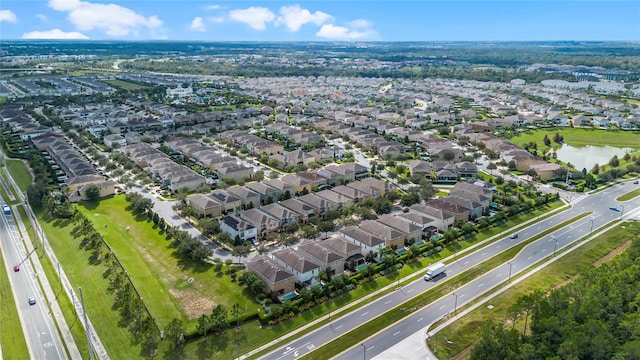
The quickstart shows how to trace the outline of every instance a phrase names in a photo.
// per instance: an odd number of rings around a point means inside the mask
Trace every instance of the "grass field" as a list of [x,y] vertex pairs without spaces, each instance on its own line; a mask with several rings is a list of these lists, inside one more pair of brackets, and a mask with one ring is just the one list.
[[[640,133],[628,131],[602,130],[592,129],[568,128],[557,128],[553,129],[548,129],[530,130],[520,133],[509,140],[515,144],[521,146],[532,141],[536,142],[539,150],[545,148],[543,141],[545,134],[552,140],[553,136],[556,132],[560,133],[564,138],[564,142],[572,146],[577,147],[588,145],[601,146],[609,145],[619,147],[626,147],[640,149]],[[551,145],[559,146],[552,141]]]
[[113,80],[100,80],[114,87],[119,88],[125,90],[131,90],[148,89],[152,87],[150,86],[136,83],[122,80],[115,79]]
[[[637,238],[640,231],[640,223],[631,222],[622,224],[582,246],[576,249],[570,254],[559,259],[532,276],[514,286],[510,289],[490,300],[488,304],[494,305],[492,309],[482,306],[463,317],[438,333],[438,337],[432,337],[430,346],[433,351],[435,341],[438,359],[460,359],[467,358],[470,347],[479,337],[484,324],[490,320],[497,324],[506,321],[509,307],[513,304],[519,295],[530,293],[536,290],[547,291],[567,283],[588,267],[596,265],[611,258],[622,251],[628,244],[629,240]],[[516,328],[523,329],[523,324],[516,322]],[[451,340],[452,344],[445,343],[445,338]]]
[[8,170],[18,185],[21,191],[26,191],[32,181],[32,176],[24,165],[22,160],[10,159],[6,159],[6,165]]
[[[26,359],[29,355],[27,347],[22,330],[16,306],[11,289],[7,272],[5,271],[6,265],[2,256],[0,256],[0,291],[0,299],[2,299],[2,306],[0,306],[0,343],[3,359]],[[13,273],[11,270],[9,273]]]

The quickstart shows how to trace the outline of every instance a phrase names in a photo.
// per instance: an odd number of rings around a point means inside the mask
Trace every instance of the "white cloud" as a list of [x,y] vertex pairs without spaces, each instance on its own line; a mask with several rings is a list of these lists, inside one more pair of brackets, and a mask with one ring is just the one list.
[[266,8],[262,7],[250,7],[246,9],[240,9],[230,10],[229,15],[230,19],[235,21],[244,23],[248,25],[252,28],[256,30],[263,30],[266,28],[266,24],[273,21],[275,18],[275,14],[270,10]]
[[146,17],[137,13],[130,9],[116,4],[101,4],[88,2],[77,0],[49,0],[49,6],[55,10],[69,12],[68,16],[68,20],[76,26],[79,30],[86,31],[97,29],[104,30],[108,36],[124,36],[133,31],[137,31],[141,27],[145,27],[151,30],[161,27],[164,23],[156,16]]
[[205,10],[209,11],[214,10],[218,10],[222,9],[222,6],[220,5],[215,4],[213,5],[209,5],[205,7]]
[[342,26],[338,26],[331,24],[324,24],[321,28],[316,34],[316,36],[328,39],[341,40],[356,40],[361,39],[370,38],[376,35],[375,31],[370,29],[358,30],[350,29],[347,27]]
[[17,18],[14,12],[10,10],[0,10],[0,22],[17,22]]
[[190,30],[195,31],[203,32],[206,30],[205,27],[204,22],[202,17],[195,17],[192,21],[189,27]]
[[331,22],[334,18],[329,14],[319,11],[312,13],[307,9],[301,8],[298,4],[290,6],[282,6],[279,11],[280,15],[276,21],[276,25],[284,24],[288,29],[294,32],[298,31],[302,25],[312,23],[319,26],[327,22]]
[[211,17],[207,17],[206,20],[212,23],[222,23],[226,20],[222,17],[217,16],[213,16]]
[[373,24],[369,21],[364,19],[358,19],[356,20],[351,21],[348,23],[350,27],[362,29],[365,28],[371,28]]
[[46,22],[48,21],[48,17],[46,15],[42,14],[36,14],[35,17],[39,19],[42,22]]
[[36,31],[24,33],[22,36],[23,39],[68,39],[66,40],[73,39],[89,39],[89,37],[79,32],[65,32],[59,29],[53,29],[46,31]]

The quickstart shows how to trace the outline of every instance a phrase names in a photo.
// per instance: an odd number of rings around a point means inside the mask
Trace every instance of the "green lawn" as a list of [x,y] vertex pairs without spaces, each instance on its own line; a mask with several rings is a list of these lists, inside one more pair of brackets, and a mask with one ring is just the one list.
[[8,170],[15,181],[18,185],[21,191],[26,191],[32,181],[32,176],[24,165],[22,160],[10,159],[6,159],[6,165]]
[[509,140],[515,144],[521,146],[532,141],[536,142],[539,150],[545,148],[543,141],[544,136],[547,135],[551,141],[551,146],[560,146],[553,142],[553,136],[556,132],[562,135],[565,143],[575,147],[585,146],[585,145],[627,147],[640,149],[640,133],[629,131],[603,130],[593,129],[569,128],[556,128],[554,129],[547,129],[529,130],[522,132]]
[[78,248],[79,240],[75,240],[69,233],[71,229],[68,221],[53,221],[45,219],[44,215],[39,212],[38,217],[43,230],[47,235],[49,242],[61,263],[69,279],[75,288],[82,287],[87,313],[102,342],[107,350],[111,358],[118,359],[127,359],[138,358],[139,348],[130,345],[130,338],[127,329],[117,325],[120,319],[119,314],[111,308],[114,302],[112,295],[106,293],[108,282],[103,276],[104,267],[91,265],[88,259],[90,254]]
[[[437,337],[431,337],[430,347],[432,351],[437,340],[437,355],[439,359],[444,359],[468,357],[469,347],[478,339],[482,332],[482,326],[490,320],[497,324],[506,321],[509,307],[515,302],[519,295],[530,293],[536,290],[548,291],[567,282],[598,261],[606,260],[620,251],[630,239],[637,238],[640,228],[640,223],[631,222],[621,224],[609,231],[554,262],[540,271],[489,301],[486,306],[480,307],[440,331]],[[523,330],[523,324],[519,321],[515,326]],[[445,338],[451,340],[452,344],[445,343]],[[489,304],[493,305],[492,309],[486,308]]]
[[[22,330],[16,306],[11,289],[7,272],[5,271],[6,265],[2,256],[0,256],[0,291],[0,299],[2,299],[2,306],[0,306],[0,343],[3,359],[27,359],[29,355],[27,347]],[[8,273],[13,275],[13,270]]]
[[212,265],[178,259],[169,246],[169,242],[153,228],[153,224],[145,219],[136,219],[125,208],[129,205],[123,194],[112,198],[100,201],[99,205],[87,203],[78,207],[94,224],[95,228],[101,233],[129,274],[148,307],[162,328],[174,318],[190,321],[193,330],[196,325],[195,319],[203,313],[210,313],[214,306],[221,304],[229,308],[236,302],[248,309],[255,308],[255,303],[252,296],[235,283],[230,282],[230,277],[216,274]]

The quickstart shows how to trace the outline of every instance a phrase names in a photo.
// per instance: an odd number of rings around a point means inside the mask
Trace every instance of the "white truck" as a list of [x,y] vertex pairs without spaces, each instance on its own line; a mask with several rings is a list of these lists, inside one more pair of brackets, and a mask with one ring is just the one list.
[[438,262],[428,267],[426,272],[424,276],[424,280],[429,281],[433,279],[446,271],[446,267],[444,263],[440,262]]

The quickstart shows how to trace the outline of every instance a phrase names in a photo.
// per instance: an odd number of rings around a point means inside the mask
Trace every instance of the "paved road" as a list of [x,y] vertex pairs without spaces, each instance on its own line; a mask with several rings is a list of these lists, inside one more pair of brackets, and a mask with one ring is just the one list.
[[[0,238],[2,242],[2,250],[14,296],[21,321],[26,342],[32,359],[66,359],[67,356],[50,314],[43,295],[37,283],[38,274],[33,269],[27,258],[27,254],[13,217],[2,213],[0,221]],[[36,299],[36,305],[29,305],[28,300],[31,296]],[[20,271],[14,272],[13,266],[20,263]],[[10,324],[16,327],[20,324]]]
[[[490,271],[486,274],[449,294],[420,309],[410,317],[386,329],[365,341],[363,346],[357,346],[347,350],[337,359],[362,359],[366,348],[366,358],[371,358],[382,353],[404,338],[422,330],[432,322],[454,312],[454,310],[508,279],[510,272],[512,276],[583,236],[594,230],[619,217],[626,211],[640,207],[640,198],[617,205],[624,211],[618,212],[609,210],[609,206],[616,205],[615,198],[638,186],[626,183],[589,196],[584,196],[574,201],[574,206],[569,210],[551,217],[520,231],[517,239],[511,239],[506,233],[504,238],[448,264],[447,275],[435,282],[426,282],[420,279],[366,306],[335,320],[329,325],[323,326],[316,331],[281,347],[267,355],[262,359],[294,359],[344,334],[407,300],[472,267],[484,260],[532,236],[586,211],[592,211],[593,215],[582,219],[527,246],[511,261]],[[426,349],[421,350],[426,355]]]

